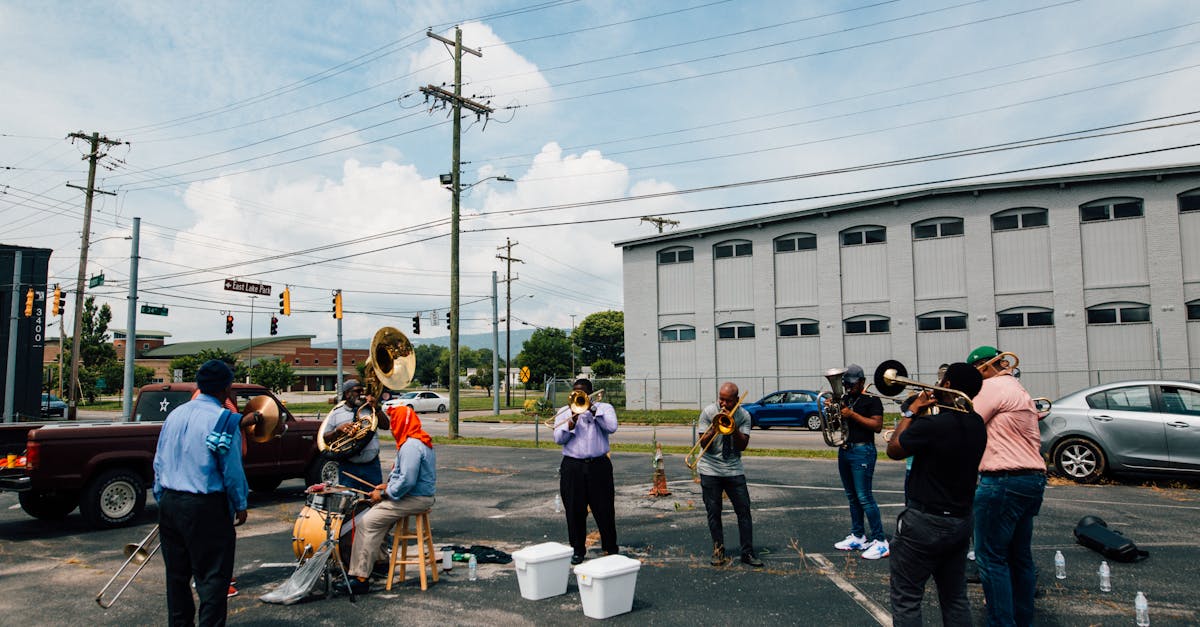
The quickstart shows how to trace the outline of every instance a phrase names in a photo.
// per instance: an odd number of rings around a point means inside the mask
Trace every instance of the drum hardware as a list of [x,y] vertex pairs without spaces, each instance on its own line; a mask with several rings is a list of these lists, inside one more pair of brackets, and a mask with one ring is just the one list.
[[[716,428],[719,433],[724,436],[731,435],[736,429],[736,423],[734,416],[749,392],[743,393],[733,408],[728,412],[721,410],[715,415],[709,429]],[[690,469],[695,470],[701,457],[709,450],[716,438],[715,433],[705,446],[701,448],[702,435],[685,457],[685,465]]]
[[[95,597],[96,602],[103,608],[107,609],[112,606],[150,560],[158,551],[160,547],[159,534],[159,525],[155,526],[139,544],[127,544],[124,548],[125,561]],[[137,568],[129,577],[113,597],[106,602],[103,598],[104,595],[116,580],[132,564],[136,564]],[[152,542],[154,547],[149,548]]]
[[[405,388],[413,378],[415,370],[415,352],[409,339],[400,330],[386,326],[379,329],[373,336],[366,365],[365,385],[368,395],[378,398],[384,387],[395,390]],[[365,404],[356,410],[349,432],[338,436],[328,443],[325,438],[333,410],[323,420],[317,435],[317,448],[333,459],[346,459],[361,451],[374,435],[378,426],[379,412],[373,404]],[[341,407],[346,403],[342,401],[334,409]]]

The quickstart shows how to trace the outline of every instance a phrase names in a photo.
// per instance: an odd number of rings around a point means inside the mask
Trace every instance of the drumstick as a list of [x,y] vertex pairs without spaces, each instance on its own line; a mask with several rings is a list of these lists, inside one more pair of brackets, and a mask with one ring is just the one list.
[[346,471],[342,470],[341,473],[374,489],[376,488],[376,484],[373,484]]

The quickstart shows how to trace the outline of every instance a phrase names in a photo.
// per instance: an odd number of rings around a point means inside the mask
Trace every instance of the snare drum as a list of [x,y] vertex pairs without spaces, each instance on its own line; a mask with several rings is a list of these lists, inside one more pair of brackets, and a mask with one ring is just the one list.
[[358,493],[348,490],[327,489],[321,492],[309,493],[306,497],[306,507],[319,511],[333,514],[346,515],[359,498]]

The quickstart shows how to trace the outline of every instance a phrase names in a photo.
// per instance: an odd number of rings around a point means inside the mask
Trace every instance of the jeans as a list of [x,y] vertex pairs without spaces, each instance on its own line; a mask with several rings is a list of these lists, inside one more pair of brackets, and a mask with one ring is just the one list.
[[705,506],[710,533],[714,546],[725,547],[721,516],[723,507],[722,492],[728,495],[737,517],[742,557],[754,556],[752,522],[749,494],[744,474],[731,477],[700,474],[703,501]]
[[987,624],[992,626],[1033,625],[1036,578],[1031,546],[1034,517],[1039,513],[1047,478],[1043,473],[1029,475],[981,476],[974,502],[976,561],[987,605]]
[[971,517],[960,518],[929,514],[913,509],[904,509],[897,518],[896,529],[890,548],[890,592],[893,611],[893,626],[922,626],[922,602],[927,581],[932,576],[937,587],[943,625],[971,625],[970,605],[966,592],[965,565],[972,529]]
[[367,486],[362,482],[350,477],[345,473],[350,473],[368,483],[376,486],[384,482],[379,458],[361,463],[353,463],[343,460],[338,462],[339,474],[339,484],[365,490]]
[[851,531],[855,536],[862,537],[866,535],[864,525],[864,514],[870,526],[871,534],[867,536],[868,540],[886,540],[878,507],[872,493],[872,481],[877,458],[876,446],[872,444],[854,445],[839,450],[838,459],[839,474],[849,503],[852,523]]

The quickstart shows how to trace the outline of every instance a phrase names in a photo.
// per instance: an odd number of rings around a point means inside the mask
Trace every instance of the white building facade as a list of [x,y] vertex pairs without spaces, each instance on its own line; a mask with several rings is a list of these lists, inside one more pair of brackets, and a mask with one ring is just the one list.
[[1023,382],[1034,396],[1056,397],[1099,382],[1142,377],[1194,379],[1200,374],[1200,164],[937,188],[616,242],[623,249],[627,405],[631,408],[692,407],[713,402],[720,381],[735,381],[753,400],[776,389],[823,389],[825,369],[858,362],[870,376],[880,361],[898,358],[914,377],[932,383],[939,364],[964,360],[971,348],[987,344],[1019,355]]

